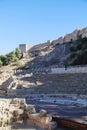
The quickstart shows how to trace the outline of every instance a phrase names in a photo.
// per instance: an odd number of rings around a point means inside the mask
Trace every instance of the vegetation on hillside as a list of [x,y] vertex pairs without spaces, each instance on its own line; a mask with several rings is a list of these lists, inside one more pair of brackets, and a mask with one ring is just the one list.
[[22,56],[22,55],[21,51],[17,48],[16,47],[15,51],[13,51],[8,54],[4,55],[0,55],[0,67],[3,66],[11,64],[11,63],[19,60]]
[[70,48],[71,54],[68,60],[68,64],[73,65],[83,65],[87,64],[87,37],[83,38],[82,38],[76,41],[75,40],[75,44],[74,42],[73,44]]

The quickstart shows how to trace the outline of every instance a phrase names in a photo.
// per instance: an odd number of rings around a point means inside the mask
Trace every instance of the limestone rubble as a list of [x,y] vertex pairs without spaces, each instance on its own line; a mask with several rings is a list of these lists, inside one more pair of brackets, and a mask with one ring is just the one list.
[[0,101],[0,128],[1,126],[5,127],[12,124],[17,123],[18,123],[20,120],[22,124],[24,119],[27,120],[27,119],[33,121],[31,122],[38,126],[44,128],[48,128],[46,129],[51,130],[56,127],[56,123],[54,122],[52,122],[52,117],[51,115],[47,115],[47,111],[45,110],[41,110],[40,113],[36,113],[35,107],[34,106],[28,105],[26,104],[25,99],[19,98],[7,99],[1,98]]
[[19,99],[15,98],[17,99],[0,99],[0,126],[4,126],[10,124],[15,121],[17,121],[22,115],[23,117],[24,111],[24,109],[23,109],[26,104],[25,105],[25,100],[23,99]]

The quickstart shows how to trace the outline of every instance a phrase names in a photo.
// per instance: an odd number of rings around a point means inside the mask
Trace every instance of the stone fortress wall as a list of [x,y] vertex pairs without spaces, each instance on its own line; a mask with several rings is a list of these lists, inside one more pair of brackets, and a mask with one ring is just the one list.
[[67,34],[63,37],[59,37],[58,39],[51,41],[55,44],[60,43],[58,44],[65,43],[72,41],[79,40],[77,39],[87,37],[87,27],[85,28],[81,29],[83,30],[77,29],[75,30],[71,33]]
[[21,44],[19,45],[19,49],[24,53],[25,53],[29,50],[33,51],[34,50],[40,50],[45,47],[47,46],[59,44],[66,43],[77,40],[80,38],[82,38],[87,37],[87,27],[85,28],[84,28],[81,30],[77,29],[72,32],[72,33],[67,34],[63,37],[59,37],[58,39],[54,40],[50,41],[52,40],[48,40],[47,42],[36,45],[32,47],[31,45],[25,44]]

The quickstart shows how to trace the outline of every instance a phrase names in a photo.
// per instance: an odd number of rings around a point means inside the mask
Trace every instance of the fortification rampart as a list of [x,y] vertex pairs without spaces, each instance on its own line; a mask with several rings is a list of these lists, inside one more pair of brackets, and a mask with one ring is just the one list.
[[25,44],[21,44],[19,45],[19,49],[24,53],[25,53],[29,50],[33,51],[34,50],[40,50],[45,47],[48,46],[59,44],[72,42],[81,38],[87,37],[87,28],[83,28],[82,30],[77,29],[75,30],[71,33],[67,34],[63,37],[58,37],[60,38],[51,41],[49,40],[46,42],[36,45],[32,47],[31,45]]

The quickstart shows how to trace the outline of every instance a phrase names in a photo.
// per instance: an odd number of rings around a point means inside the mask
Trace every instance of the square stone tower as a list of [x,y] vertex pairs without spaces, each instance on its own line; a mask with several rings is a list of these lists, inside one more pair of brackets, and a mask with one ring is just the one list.
[[19,49],[23,52],[21,53],[25,53],[32,47],[30,45],[24,44],[19,44]]

